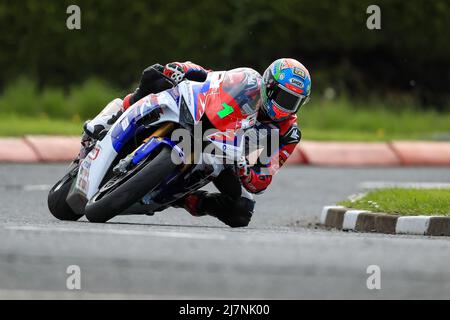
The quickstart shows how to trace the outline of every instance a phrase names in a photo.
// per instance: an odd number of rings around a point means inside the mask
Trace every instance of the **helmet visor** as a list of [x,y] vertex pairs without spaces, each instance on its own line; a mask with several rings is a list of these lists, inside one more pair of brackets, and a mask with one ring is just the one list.
[[279,85],[276,85],[273,89],[269,90],[268,95],[276,104],[280,108],[285,111],[295,113],[299,108],[301,106],[306,102],[308,98],[304,96],[298,94]]

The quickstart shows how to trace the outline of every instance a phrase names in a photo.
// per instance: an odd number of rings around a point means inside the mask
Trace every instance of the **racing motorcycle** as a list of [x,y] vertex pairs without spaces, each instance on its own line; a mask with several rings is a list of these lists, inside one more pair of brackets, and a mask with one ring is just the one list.
[[[240,68],[224,72],[211,72],[205,82],[184,81],[160,93],[146,96],[126,110],[104,136],[85,147],[71,164],[66,175],[53,186],[48,195],[48,207],[53,216],[61,220],[76,221],[85,215],[90,222],[105,222],[118,215],[137,214],[151,215],[168,207],[186,195],[204,186],[226,169],[239,166],[246,155],[244,143],[245,132],[252,129],[256,121],[258,101],[259,76],[253,69]],[[176,142],[173,136],[180,129],[188,133]],[[202,146],[199,148],[186,148],[186,146]]]

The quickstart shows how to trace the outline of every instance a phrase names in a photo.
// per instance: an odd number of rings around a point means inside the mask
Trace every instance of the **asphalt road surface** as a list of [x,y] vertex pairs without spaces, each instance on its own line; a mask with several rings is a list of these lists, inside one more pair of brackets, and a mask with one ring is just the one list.
[[[173,209],[151,216],[119,217],[106,224],[92,224],[83,219],[79,222],[60,222],[53,218],[47,210],[46,199],[48,189],[65,171],[65,165],[0,165],[0,299],[39,298],[83,298],[108,299],[123,298],[194,299],[198,298],[287,299],[316,298],[450,298],[450,238],[438,238],[349,233],[318,229],[314,225],[318,220],[322,206],[330,204],[362,190],[365,185],[376,182],[409,182],[450,183],[450,170],[425,168],[361,168],[355,169],[308,167],[283,168],[265,194],[258,196],[254,219],[248,228],[231,229],[210,217],[193,218],[181,209]],[[368,290],[366,283],[368,276],[367,267],[375,264],[381,269],[381,290]],[[80,266],[81,290],[67,290],[67,267],[73,265]]]

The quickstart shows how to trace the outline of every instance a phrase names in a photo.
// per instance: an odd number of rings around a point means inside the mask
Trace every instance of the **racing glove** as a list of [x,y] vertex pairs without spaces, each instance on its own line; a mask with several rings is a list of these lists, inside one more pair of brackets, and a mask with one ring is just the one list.
[[245,189],[251,193],[258,194],[262,193],[268,187],[272,180],[272,176],[270,175],[262,174],[252,169],[250,169],[248,175],[244,176],[241,177],[241,182]]
[[165,66],[163,71],[164,75],[165,75],[171,79],[177,84],[186,79],[194,81],[202,82],[206,80],[207,76],[207,70],[198,65],[188,61],[183,63],[177,62],[170,63]]
[[261,170],[257,170],[253,167],[249,166],[245,157],[243,157],[236,163],[236,175],[240,180],[244,188],[251,193],[258,194],[263,192],[268,186],[272,180],[272,176],[270,175],[264,174]]

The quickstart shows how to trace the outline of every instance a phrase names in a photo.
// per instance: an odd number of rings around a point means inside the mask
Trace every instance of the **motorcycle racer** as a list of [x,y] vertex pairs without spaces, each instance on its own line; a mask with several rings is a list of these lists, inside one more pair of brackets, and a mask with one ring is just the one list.
[[[297,110],[309,100],[311,85],[311,80],[308,70],[299,62],[293,59],[286,58],[275,60],[265,71],[259,84],[259,95],[254,98],[260,100],[260,106],[257,121],[279,131],[279,149],[272,155],[271,160],[267,163],[258,162],[250,167],[244,160],[236,171],[229,169],[224,170],[212,181],[220,193],[210,193],[200,190],[194,192],[177,201],[173,206],[185,208],[191,215],[196,216],[210,215],[215,217],[224,223],[232,227],[243,227],[249,224],[254,210],[255,202],[251,194],[257,194],[262,192],[270,185],[273,176],[287,160],[301,139],[301,132],[297,125]],[[201,82],[205,81],[211,71],[191,62],[174,62],[165,65],[155,64],[145,69],[142,74],[140,84],[134,92],[127,95],[123,100],[117,99],[112,102],[96,117],[84,125],[85,134],[94,139],[100,139],[120,116],[122,112],[147,95],[168,89],[172,86],[165,77],[170,78],[176,85],[185,79]]]

